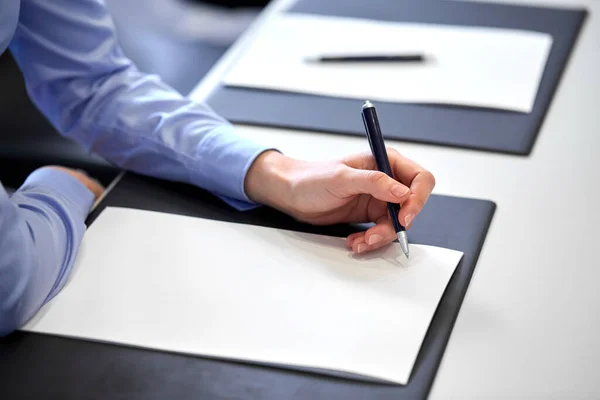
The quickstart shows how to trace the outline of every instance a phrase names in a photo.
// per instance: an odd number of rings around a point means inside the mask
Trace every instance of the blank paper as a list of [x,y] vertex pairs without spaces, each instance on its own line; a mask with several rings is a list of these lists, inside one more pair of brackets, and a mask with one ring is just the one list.
[[24,330],[181,353],[349,373],[404,384],[408,380],[416,357],[442,293],[462,256],[461,252],[431,246],[411,245],[411,261],[406,263],[397,243],[366,257],[353,257],[344,246],[344,239],[261,227],[122,208],[106,208],[91,226],[84,239],[71,278],[63,290],[25,326]]
[[[399,23],[350,18],[287,13],[269,20],[224,77],[224,84],[232,86],[276,90],[364,100],[437,104],[493,108],[527,113],[532,110],[552,43],[552,37],[546,33],[509,29],[411,23]],[[350,55],[409,53],[423,53],[431,60],[424,63],[319,64],[307,62],[306,59],[325,54]]]

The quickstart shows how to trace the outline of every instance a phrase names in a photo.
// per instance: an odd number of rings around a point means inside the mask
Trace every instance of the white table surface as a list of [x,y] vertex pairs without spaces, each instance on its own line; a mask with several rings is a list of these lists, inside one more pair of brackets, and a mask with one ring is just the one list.
[[[600,218],[600,74],[600,2],[596,0],[569,1],[529,0],[511,2],[553,6],[584,5],[590,12],[530,156],[512,156],[426,145],[404,143],[399,141],[388,143],[433,172],[437,180],[435,193],[494,200],[498,208],[431,392],[430,399],[577,399],[600,398],[600,265],[598,250]],[[326,159],[369,149],[363,138],[237,125],[239,134],[276,146],[290,156],[307,159]],[[267,19],[291,4],[294,0],[273,0],[253,26],[227,53],[190,95],[194,100],[204,100],[245,46],[252,43],[253,35]]]

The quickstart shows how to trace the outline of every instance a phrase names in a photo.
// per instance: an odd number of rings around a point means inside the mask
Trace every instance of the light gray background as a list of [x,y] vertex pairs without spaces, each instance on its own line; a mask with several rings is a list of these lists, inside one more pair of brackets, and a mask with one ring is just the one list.
[[[431,392],[430,399],[579,399],[600,398],[600,385],[597,381],[600,361],[600,260],[598,256],[600,192],[597,188],[600,178],[600,3],[595,0],[515,0],[510,3],[561,6],[587,6],[589,14],[530,157],[514,156],[399,142],[388,143],[432,171],[437,179],[436,193],[495,200],[498,207],[477,267]],[[238,126],[238,134],[274,145],[290,156],[307,159],[326,159],[369,149],[363,138],[256,127]],[[275,0],[191,93],[192,98],[203,100],[220,79],[244,46],[252,42],[252,36],[265,20],[290,4],[294,0]]]

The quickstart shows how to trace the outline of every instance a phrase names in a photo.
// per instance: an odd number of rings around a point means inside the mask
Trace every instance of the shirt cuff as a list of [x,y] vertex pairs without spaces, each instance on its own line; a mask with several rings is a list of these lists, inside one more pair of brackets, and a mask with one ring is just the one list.
[[[246,211],[260,206],[261,205],[250,200],[245,191],[245,179],[250,168],[259,155],[269,150],[278,151],[277,149],[261,145],[249,140],[240,137],[235,134],[233,126],[229,125],[223,125],[214,129],[211,133],[211,144],[206,147],[199,158],[198,170],[200,179],[194,183],[201,186],[208,182],[207,188],[230,206],[241,211]],[[207,153],[206,148],[211,148]]]
[[36,170],[30,174],[24,183],[17,192],[45,190],[49,190],[61,195],[72,203],[83,218],[87,216],[93,204],[95,197],[93,193],[82,183],[79,180],[65,172],[56,169],[45,167]]

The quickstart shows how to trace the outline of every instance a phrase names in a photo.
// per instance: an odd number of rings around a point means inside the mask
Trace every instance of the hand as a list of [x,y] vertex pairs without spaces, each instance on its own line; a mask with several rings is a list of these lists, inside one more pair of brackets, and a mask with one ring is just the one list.
[[102,195],[104,191],[104,187],[98,182],[92,178],[82,171],[60,166],[49,166],[44,168],[49,168],[61,171],[66,173],[72,176],[76,179],[80,181],[84,186],[94,194],[96,201]]
[[400,203],[399,222],[408,229],[427,201],[435,185],[435,180],[432,174],[393,149],[387,150],[393,174],[396,180],[377,170],[375,161],[370,153],[356,154],[337,161],[327,162],[310,162],[294,160],[273,151],[266,152],[259,156],[248,172],[246,180],[246,192],[252,200],[280,210],[301,221],[317,225],[341,223],[358,223],[372,222],[376,224],[364,232],[355,233],[347,238],[347,244],[356,254],[374,250],[391,242],[396,239],[396,234],[391,223],[386,202]]

